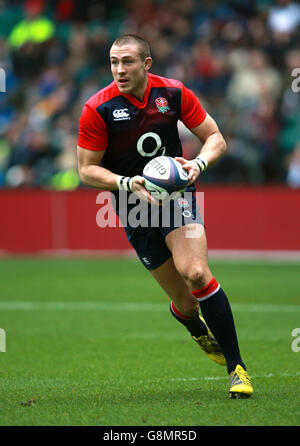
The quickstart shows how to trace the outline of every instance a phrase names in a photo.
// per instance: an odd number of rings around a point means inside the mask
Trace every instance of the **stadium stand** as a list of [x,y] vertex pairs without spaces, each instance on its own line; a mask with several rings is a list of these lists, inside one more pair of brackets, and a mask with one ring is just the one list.
[[[300,92],[292,89],[293,70],[300,67],[300,2],[285,0],[242,1],[236,0],[228,1],[162,0],[90,1],[60,0],[48,2],[42,0],[2,1],[0,3],[0,66],[5,72],[6,91],[0,93],[0,188],[37,187],[58,190],[71,190],[81,187],[77,172],[76,153],[78,122],[82,107],[87,98],[111,81],[108,53],[113,40],[121,33],[133,32],[142,34],[151,44],[154,61],[153,72],[163,76],[180,79],[197,93],[202,104],[218,123],[228,143],[228,151],[225,157],[200,180],[204,183],[229,184],[286,184],[292,187],[300,187]],[[181,135],[186,156],[194,156],[199,147],[193,136],[181,128]],[[294,84],[300,88],[300,82]]]

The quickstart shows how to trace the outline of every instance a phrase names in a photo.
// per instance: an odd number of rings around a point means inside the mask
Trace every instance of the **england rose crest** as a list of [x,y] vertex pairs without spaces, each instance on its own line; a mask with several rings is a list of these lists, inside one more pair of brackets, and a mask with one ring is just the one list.
[[155,102],[157,107],[160,112],[164,113],[168,111],[170,109],[168,105],[168,101],[164,98],[162,97],[160,97],[155,100]]
[[182,208],[186,208],[189,207],[189,201],[186,199],[182,197],[179,197],[177,201],[179,206]]

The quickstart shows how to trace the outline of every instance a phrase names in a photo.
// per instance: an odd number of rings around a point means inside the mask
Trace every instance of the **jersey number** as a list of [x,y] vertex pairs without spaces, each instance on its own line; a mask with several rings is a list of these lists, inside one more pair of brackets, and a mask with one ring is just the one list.
[[[151,157],[155,155],[159,150],[162,150],[161,156],[165,154],[166,150],[165,146],[162,147],[162,142],[160,136],[157,134],[152,132],[148,132],[148,133],[143,134],[139,139],[137,143],[137,149],[141,156],[146,157]],[[146,138],[152,138],[155,140],[156,146],[153,150],[152,152],[145,152],[143,148],[143,144]]]

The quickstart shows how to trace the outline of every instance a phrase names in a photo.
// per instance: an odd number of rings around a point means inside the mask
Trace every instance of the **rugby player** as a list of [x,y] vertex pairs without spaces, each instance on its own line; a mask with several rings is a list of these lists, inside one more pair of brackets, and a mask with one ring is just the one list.
[[[179,160],[188,173],[189,183],[188,190],[193,192],[193,199],[189,204],[193,218],[189,221],[184,220],[181,226],[174,226],[172,218],[168,227],[132,227],[127,224],[125,230],[128,238],[140,259],[171,300],[170,307],[172,316],[186,327],[192,338],[211,359],[221,365],[226,365],[229,376],[229,398],[242,398],[251,396],[253,392],[252,384],[241,356],[233,317],[228,299],[216,278],[212,274],[208,265],[206,236],[203,224],[196,205],[194,183],[198,176],[217,161],[226,152],[226,144],[215,121],[203,108],[193,92],[184,86],[180,81],[165,78],[149,73],[152,61],[149,45],[142,37],[130,33],[119,37],[113,44],[110,51],[110,59],[113,82],[95,94],[85,103],[80,120],[77,154],[80,178],[85,185],[95,188],[112,191],[116,198],[116,211],[122,222],[122,210],[119,205],[118,193],[134,194],[149,203],[154,203],[155,199],[144,187],[143,169],[150,159],[162,155],[168,155]],[[179,120],[199,139],[199,156],[192,160],[183,159],[177,125]],[[199,230],[197,238],[187,236],[187,231],[192,229]],[[173,207],[180,207],[180,201],[173,200]]]

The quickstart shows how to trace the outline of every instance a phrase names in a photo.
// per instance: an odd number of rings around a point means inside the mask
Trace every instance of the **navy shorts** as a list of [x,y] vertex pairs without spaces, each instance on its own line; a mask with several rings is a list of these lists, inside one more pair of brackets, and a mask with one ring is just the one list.
[[135,250],[139,258],[147,269],[152,270],[162,265],[165,261],[169,259],[172,255],[165,242],[165,237],[172,231],[182,226],[197,223],[205,226],[201,217],[199,208],[196,202],[196,198],[194,193],[189,193],[175,200],[172,200],[169,207],[156,207],[157,216],[152,217],[151,224],[146,227],[139,226],[133,230],[129,227],[124,227],[129,241]]

